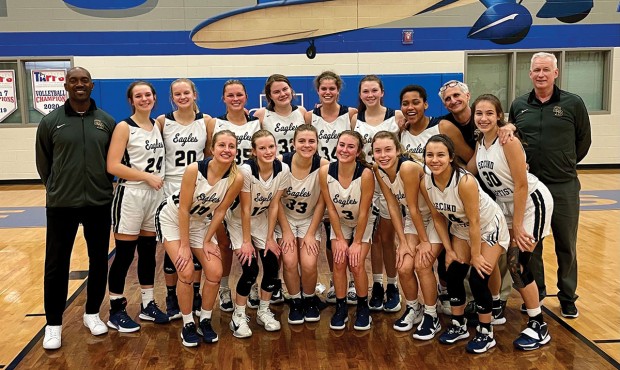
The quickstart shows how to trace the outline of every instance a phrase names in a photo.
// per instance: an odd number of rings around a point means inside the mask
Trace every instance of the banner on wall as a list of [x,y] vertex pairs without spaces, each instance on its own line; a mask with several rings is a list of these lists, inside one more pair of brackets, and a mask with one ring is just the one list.
[[17,104],[15,84],[15,70],[0,70],[0,122],[2,122],[10,115],[17,110]]
[[49,113],[63,104],[68,97],[64,88],[66,69],[40,69],[38,70],[32,70],[31,73],[33,100],[34,109],[44,115]]

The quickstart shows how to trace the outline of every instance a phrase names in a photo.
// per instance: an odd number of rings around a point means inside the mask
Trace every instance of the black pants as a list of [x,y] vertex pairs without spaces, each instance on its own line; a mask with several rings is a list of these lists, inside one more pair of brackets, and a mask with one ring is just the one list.
[[89,270],[87,288],[87,296],[85,310],[88,315],[98,313],[105,294],[107,279],[109,242],[111,225],[111,204],[103,206],[94,206],[79,208],[71,208],[55,207],[46,209],[47,223],[45,269],[44,284],[44,306],[48,325],[61,325],[67,298],[71,255],[79,224],[82,224],[88,252],[89,262]]

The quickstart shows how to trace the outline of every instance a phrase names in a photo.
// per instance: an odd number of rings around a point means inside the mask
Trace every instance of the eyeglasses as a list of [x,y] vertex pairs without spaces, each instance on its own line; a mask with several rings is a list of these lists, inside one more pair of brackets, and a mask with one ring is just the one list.
[[439,88],[439,93],[441,93],[447,89],[448,88],[450,88],[458,86],[464,83],[461,82],[456,80],[451,80],[442,85],[440,89]]

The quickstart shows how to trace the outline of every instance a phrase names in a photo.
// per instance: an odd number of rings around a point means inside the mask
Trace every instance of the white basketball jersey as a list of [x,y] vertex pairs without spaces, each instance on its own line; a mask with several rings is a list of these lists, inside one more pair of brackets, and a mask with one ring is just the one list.
[[[276,159],[273,161],[273,173],[269,179],[264,180],[260,177],[258,163],[254,160],[250,159],[243,164],[240,168],[244,176],[243,192],[250,192],[252,201],[250,212],[251,217],[256,217],[261,215],[266,212],[273,198],[279,190],[285,190],[289,185],[290,171],[289,166]],[[236,206],[232,211],[232,216],[236,218],[241,218],[240,207]]]
[[[514,183],[504,151],[503,147],[499,142],[497,137],[492,145],[487,149],[481,142],[477,142],[478,148],[477,147],[476,163],[480,177],[486,184],[489,190],[493,191],[497,201],[506,202],[512,202],[514,198]],[[527,174],[528,188],[528,195],[537,189],[539,181],[536,176],[528,172]]]
[[[406,157],[400,157],[397,164],[396,175],[394,182],[391,182],[388,175],[379,166],[379,173],[382,180],[389,188],[399,202],[405,209],[408,214],[409,211],[405,193],[404,184],[401,175],[401,165],[405,162],[411,162],[422,167],[422,165]],[[430,210],[421,192],[418,192],[418,208],[423,218],[430,214]],[[425,185],[421,182],[420,187]]]
[[[288,217],[300,220],[312,217],[320,196],[320,188],[318,175],[321,162],[321,157],[317,154],[313,157],[310,172],[304,179],[298,179],[294,177],[291,170],[290,180],[290,184],[286,189],[282,197],[284,206],[284,211]],[[292,168],[292,159],[295,151],[283,155],[283,162]]]
[[251,158],[250,157],[252,148],[251,143],[252,134],[260,130],[260,123],[257,118],[246,116],[247,122],[246,124],[240,126],[226,120],[226,115],[220,117],[216,118],[213,134],[223,130],[229,130],[236,134],[237,140],[237,153],[235,161],[238,166]]
[[263,128],[271,132],[275,138],[279,153],[282,154],[287,153],[293,150],[293,138],[295,130],[301,125],[305,123],[304,117],[299,107],[293,105],[291,114],[285,117],[280,115],[273,111],[266,109],[262,122]]
[[[338,162],[333,162],[329,164],[327,179],[327,184],[330,198],[336,209],[341,223],[350,227],[356,227],[359,215],[361,198],[362,174],[365,168],[361,163],[357,162],[351,183],[348,188],[344,188],[340,183],[338,179]],[[371,212],[369,207],[368,213]]]
[[405,150],[422,158],[425,145],[428,141],[433,135],[440,134],[439,128],[439,124],[440,120],[429,117],[429,124],[425,130],[418,135],[411,134],[408,130],[404,130],[401,134],[400,140],[402,145]]
[[393,109],[387,108],[385,114],[384,121],[375,126],[372,125],[365,122],[365,112],[358,113],[356,124],[354,130],[360,133],[364,141],[364,151],[366,154],[366,161],[370,163],[374,162],[372,150],[372,141],[376,133],[380,131],[389,131],[398,134],[400,129],[396,121],[395,112]]
[[[459,195],[458,184],[465,176],[470,175],[472,180],[476,180],[475,177],[465,170],[453,171],[450,179],[443,192],[436,186],[432,175],[425,175],[425,185],[430,199],[437,211],[444,215],[454,226],[466,228],[469,227],[469,221],[466,215],[464,206]],[[484,192],[476,181],[478,187],[479,197],[480,227],[484,228],[488,223],[493,222],[497,213],[501,213],[499,206]]]
[[[152,130],[148,131],[140,128],[134,120],[130,118],[123,119],[129,125],[129,136],[125,153],[121,161],[122,164],[142,172],[147,172],[155,174],[164,179],[165,174],[165,169],[164,164],[165,150],[163,140],[159,128],[153,119],[150,119],[153,125]],[[118,183],[127,186],[131,186],[145,188],[151,188],[143,181],[132,181],[119,178]]]
[[312,113],[312,120],[311,124],[317,128],[320,147],[320,152],[323,158],[325,158],[331,162],[337,161],[336,152],[337,143],[340,132],[350,130],[349,108],[346,106],[341,106],[338,117],[332,122],[326,122],[321,116],[320,108],[315,108]]
[[207,134],[206,127],[202,113],[197,113],[194,121],[187,125],[183,125],[175,121],[173,112],[166,113],[162,133],[166,154],[166,181],[180,182],[187,165],[204,159],[204,150],[207,143]]
[[[207,179],[208,165],[212,158],[210,157],[198,162],[198,170],[192,202],[189,213],[192,218],[203,220],[212,215],[214,211],[222,202],[229,187],[228,184],[230,171],[227,171],[213,186],[208,183]],[[180,190],[176,190],[173,194],[169,196],[166,202],[178,208],[179,204]]]

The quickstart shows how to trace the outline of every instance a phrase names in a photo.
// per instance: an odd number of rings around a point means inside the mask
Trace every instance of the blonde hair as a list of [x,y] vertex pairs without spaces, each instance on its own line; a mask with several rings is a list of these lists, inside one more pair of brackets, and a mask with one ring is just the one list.
[[[237,137],[232,131],[228,130],[223,130],[216,132],[213,136],[211,143],[211,149],[212,153],[218,138],[223,135],[227,135],[234,138],[235,146],[237,145]],[[234,160],[233,161],[229,170],[229,177],[227,181],[227,187],[230,187],[234,181],[239,170]]]
[[[173,86],[180,83],[185,83],[189,85],[193,93],[197,96],[198,92],[194,82],[189,79],[185,78],[178,78],[171,83],[170,88],[171,106],[176,110],[178,110],[178,108],[174,102],[173,97]],[[194,99],[193,104],[193,110],[196,114],[200,111],[196,101],[196,99]]]

